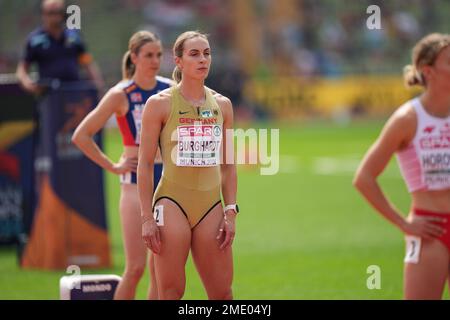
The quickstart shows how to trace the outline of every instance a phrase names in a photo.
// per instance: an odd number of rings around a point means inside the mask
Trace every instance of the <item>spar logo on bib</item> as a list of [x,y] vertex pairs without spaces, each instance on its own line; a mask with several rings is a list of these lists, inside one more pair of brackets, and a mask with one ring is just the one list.
[[178,142],[176,164],[178,166],[203,167],[216,166],[220,164],[220,149],[222,138],[222,130],[221,125],[207,125],[197,124],[195,125],[186,125],[177,127],[177,134]]
[[191,137],[202,136],[207,137],[212,135],[213,128],[212,127],[214,126],[193,125],[195,126],[182,126],[178,127],[179,133],[179,137],[185,138],[186,137]]

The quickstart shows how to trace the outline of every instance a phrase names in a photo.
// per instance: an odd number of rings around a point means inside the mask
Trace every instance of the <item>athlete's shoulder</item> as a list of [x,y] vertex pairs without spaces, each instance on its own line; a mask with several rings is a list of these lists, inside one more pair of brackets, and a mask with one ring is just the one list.
[[132,91],[136,89],[137,87],[134,82],[134,81],[129,79],[125,79],[120,81],[115,85],[110,90],[114,92],[120,92],[123,94],[127,94]]
[[415,135],[416,131],[417,123],[417,118],[415,110],[412,101],[408,101],[397,109],[394,112],[384,126],[383,132],[390,134],[384,134],[389,138],[387,139],[392,139],[392,137],[399,138],[403,139],[403,145],[408,145]]
[[416,122],[417,116],[416,111],[414,107],[414,99],[413,99],[406,102],[402,105],[393,113],[392,117],[391,117],[393,121],[398,122],[401,124],[409,124],[414,125]]
[[231,100],[227,97],[221,94],[214,90],[207,87],[207,89],[209,89],[213,97],[218,104],[224,108],[232,108],[232,104]]
[[127,88],[127,82],[129,81],[121,81],[119,82],[108,90],[108,92],[104,95],[110,98],[117,99],[126,99],[125,88]]
[[171,88],[167,88],[153,95],[147,100],[147,104],[156,105],[165,104],[170,102],[171,94]]
[[167,88],[175,85],[176,83],[172,79],[157,75],[156,77],[157,83]]
[[116,85],[110,88],[104,95],[101,99],[96,109],[101,110],[110,110],[107,112],[112,112],[117,113],[115,114],[119,116],[125,114],[128,109],[128,104],[126,96],[123,90],[116,84]]
[[130,79],[125,79],[120,81],[112,88],[117,88],[117,90],[121,90],[123,91],[130,87],[130,86],[134,85],[134,81]]
[[[154,117],[154,119],[159,119],[161,120],[167,117],[170,112],[170,102],[171,92],[170,88],[161,91],[156,94],[152,95],[146,102],[144,110],[143,119],[149,119],[149,117]],[[149,120],[144,120],[147,121]]]
[[135,80],[129,79],[125,79],[121,81],[116,85],[117,87],[117,89],[122,91],[127,95],[131,94],[132,92],[140,90],[139,89],[139,88],[134,81]]

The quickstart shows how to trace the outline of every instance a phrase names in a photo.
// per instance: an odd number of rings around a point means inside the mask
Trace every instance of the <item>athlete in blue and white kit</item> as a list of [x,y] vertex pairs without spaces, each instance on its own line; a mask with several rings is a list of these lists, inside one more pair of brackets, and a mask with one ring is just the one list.
[[[120,210],[126,260],[126,265],[122,280],[115,291],[115,299],[134,299],[137,285],[145,269],[148,251],[142,239],[140,211],[136,177],[142,112],[148,97],[171,86],[172,80],[157,76],[160,66],[162,49],[160,40],[153,33],[145,31],[139,31],[132,36],[129,43],[129,50],[123,58],[123,80],[108,91],[97,107],[84,119],[75,132],[72,140],[87,156],[103,168],[120,176],[121,187]],[[112,115],[115,115],[121,132],[124,146],[124,151],[118,163],[113,163],[100,149],[93,139],[94,135],[101,129]],[[150,273],[152,279],[148,299],[158,299],[156,280],[154,276],[154,267],[152,254],[150,254]],[[162,170],[161,157],[158,153],[155,160],[155,187],[158,183]]]
[[[149,90],[145,90],[137,84],[135,80],[123,81],[116,86],[125,92],[128,102],[128,110],[125,115],[116,114],[117,122],[121,133],[124,146],[129,147],[135,146],[138,147],[139,145],[142,111],[148,98],[153,95],[169,87],[171,82],[169,79],[158,76],[156,76],[156,86]],[[135,171],[129,171],[120,175],[120,182],[123,184],[137,184],[137,176]],[[158,154],[155,162],[154,173],[154,181],[157,185],[161,176],[162,170],[162,163],[160,154]]]

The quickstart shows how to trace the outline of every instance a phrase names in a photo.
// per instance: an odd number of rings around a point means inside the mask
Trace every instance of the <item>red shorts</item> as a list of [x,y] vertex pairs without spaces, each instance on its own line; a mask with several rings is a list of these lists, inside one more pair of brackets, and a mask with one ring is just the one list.
[[442,242],[443,242],[446,247],[450,252],[450,213],[439,213],[421,209],[414,209],[414,214],[418,216],[422,216],[435,217],[445,218],[447,220],[444,222],[433,222],[445,228],[446,232],[441,236],[436,239],[438,239]]

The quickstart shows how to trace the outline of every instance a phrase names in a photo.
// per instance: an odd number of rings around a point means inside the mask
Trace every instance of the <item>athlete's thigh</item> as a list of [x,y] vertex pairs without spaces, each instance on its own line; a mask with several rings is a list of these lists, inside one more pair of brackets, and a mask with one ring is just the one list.
[[449,257],[448,251],[444,244],[438,240],[422,240],[421,245],[418,263],[405,263],[404,274],[404,293],[406,299],[440,299],[445,285],[446,279],[448,275]]
[[450,250],[447,246],[447,251],[449,255],[449,259],[447,273],[447,279],[448,291],[450,294]]
[[193,259],[201,278],[208,293],[217,290],[222,290],[231,287],[233,275],[233,267],[232,250],[230,246],[223,250],[219,249],[223,239],[216,239],[223,216],[222,206],[219,204],[193,229],[192,242],[192,253]]
[[147,254],[147,249],[142,238],[142,234],[139,202],[137,190],[137,186],[134,184],[122,184],[121,187],[120,208],[121,226],[123,235],[123,239],[126,257],[128,262],[131,262],[139,264],[146,264]]
[[153,254],[150,250],[149,255],[149,260],[148,258],[149,265],[149,269],[151,281],[148,293],[148,299],[151,300],[158,300],[158,289],[156,276],[155,269],[154,252]]
[[173,202],[165,198],[158,201],[155,206],[159,211],[158,221],[161,240],[161,249],[159,253],[154,255],[155,269],[157,278],[158,286],[163,288],[169,286],[175,282],[184,281],[184,269],[190,248],[191,236],[191,230],[187,219],[179,207]]

